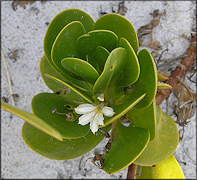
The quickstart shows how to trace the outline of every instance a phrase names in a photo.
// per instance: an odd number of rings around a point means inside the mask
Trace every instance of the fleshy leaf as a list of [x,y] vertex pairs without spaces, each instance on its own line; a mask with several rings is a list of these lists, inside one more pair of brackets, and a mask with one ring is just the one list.
[[100,72],[102,72],[105,64],[110,53],[109,52],[107,49],[101,46],[98,46],[96,49],[98,63],[99,65]]
[[[139,165],[146,166],[151,166],[159,163],[163,161],[169,157],[174,152],[177,147],[179,140],[179,136],[177,127],[173,119],[168,115],[164,113],[157,107],[156,111],[159,111],[156,116],[157,120],[156,127],[156,136],[154,140],[149,142],[146,148],[143,152],[139,157],[140,158],[136,159],[134,163]],[[159,112],[162,113],[160,117]]]
[[140,66],[140,74],[138,80],[132,85],[134,89],[131,95],[133,96],[137,96],[135,95],[146,93],[146,95],[144,99],[138,104],[135,106],[139,108],[144,108],[150,105],[153,101],[156,94],[157,88],[157,73],[155,64],[153,59],[150,53],[145,48],[138,53],[138,58]]
[[76,93],[80,96],[85,100],[90,103],[94,103],[92,99],[84,92],[83,92],[80,90],[65,82],[55,77],[48,74],[46,74],[46,77],[48,77],[64,85],[75,92]]
[[115,114],[115,115],[109,118],[110,117],[105,117],[104,127],[105,126],[106,126],[111,123],[120,118],[124,115],[130,110],[145,97],[145,94],[144,94],[141,96],[135,97],[131,99],[126,99],[128,100],[123,103],[125,104],[117,105],[113,105],[113,104],[111,105],[114,110]]
[[127,127],[123,126],[120,122],[118,122],[116,128],[116,130],[114,140],[111,145],[111,148],[109,149],[109,153],[106,153],[104,157],[104,161],[103,170],[110,174],[118,172],[130,165],[141,153],[144,149],[148,142],[150,137],[148,130],[142,128],[136,127],[130,127],[132,126]]
[[152,104],[145,108],[140,109],[138,108],[133,107],[128,113],[128,120],[131,121],[132,125],[135,125],[135,127],[139,127],[147,129],[150,133],[150,141],[151,141],[155,138],[156,132],[156,110],[155,99]]
[[50,64],[52,64],[51,55],[51,50],[54,42],[57,36],[64,27],[68,24],[74,21],[78,21],[82,23],[86,31],[86,33],[92,30],[93,28],[94,21],[92,19],[88,14],[78,9],[70,9],[63,11],[54,17],[54,18],[49,25],[44,39],[44,51],[48,60],[49,60]]
[[[53,92],[62,91],[60,95],[64,95],[67,99],[69,99],[78,104],[84,103],[88,102],[86,100],[69,88],[66,89],[70,92],[65,94],[63,93],[66,92],[61,90],[66,88],[64,84],[58,82],[46,76],[45,74],[48,74],[57,78],[63,81],[65,81],[65,80],[61,74],[59,73],[50,65],[45,56],[43,56],[40,62],[40,69],[42,77],[45,83]],[[77,81],[79,81],[78,79]],[[81,82],[82,84],[82,81]]]
[[[61,62],[63,58],[70,57],[79,57],[77,49],[76,41],[81,35],[85,34],[85,30],[82,24],[78,21],[74,21],[65,26],[60,32],[56,38],[52,47],[51,53],[51,57],[53,62],[58,68],[60,70],[64,72],[65,70],[62,66]],[[74,76],[72,72],[71,74],[68,70],[67,72],[68,74],[75,77],[79,77],[78,76]]]
[[119,46],[125,48],[127,50],[128,54],[127,62],[126,62],[125,66],[122,71],[122,77],[120,74],[120,78],[117,81],[118,85],[121,86],[129,86],[137,81],[138,78],[140,73],[140,69],[138,59],[132,47],[129,43],[125,38],[120,38],[119,42]]
[[58,130],[65,139],[74,139],[82,137],[86,135],[89,131],[89,127],[88,125],[84,126],[78,125],[78,121],[70,122],[66,120],[67,116],[64,114],[57,114],[56,112],[52,112],[54,108],[55,109],[56,109],[58,113],[64,113],[69,114],[74,118],[75,113],[72,111],[67,110],[64,106],[65,105],[75,106],[76,108],[76,104],[70,101],[69,101],[64,97],[49,93],[40,93],[33,97],[31,105],[32,105],[32,112],[48,124]]
[[113,50],[108,57],[108,58],[104,67],[104,69],[102,73],[99,77],[95,83],[94,87],[93,88],[93,93],[96,94],[104,92],[108,87],[111,82],[120,74],[120,72],[124,66],[127,58],[127,51],[123,48],[120,47]]
[[96,48],[99,46],[106,48],[108,51],[112,51],[115,47],[116,48],[118,42],[118,38],[114,32],[107,30],[96,30],[89,32],[89,33],[82,36],[77,40],[77,46],[82,58],[85,58],[87,54],[88,56],[88,62],[93,65],[96,69],[98,69],[98,65],[99,63],[97,57]]
[[[50,136],[35,128],[27,123],[24,123],[22,130],[22,137],[26,145],[31,149],[37,153],[47,158],[59,160],[66,160],[76,158],[86,153],[95,147],[104,137],[104,135],[99,132],[96,132],[94,136],[92,132],[90,132],[85,136],[81,138],[75,139],[65,139],[61,142]],[[109,131],[110,127],[110,126],[107,127],[102,129],[105,131]]]
[[41,130],[40,132],[44,132],[53,137],[57,139],[58,142],[63,140],[63,138],[59,131],[44,121],[38,117],[34,115],[22,110],[9,105],[6,103],[1,101],[1,108],[19,117],[23,119],[29,123],[33,126]]
[[94,27],[95,30],[101,29],[105,29],[113,31],[118,37],[119,39],[122,37],[128,40],[128,41],[131,45],[136,53],[138,52],[138,46],[139,48],[137,34],[133,26],[127,19],[120,15],[116,14],[106,14],[101,17],[95,22]]
[[[140,176],[136,176],[136,179],[183,179],[185,178],[180,166],[173,155],[172,154],[169,158],[162,162],[158,164],[154,167],[147,167],[143,166],[141,170]],[[140,168],[138,165],[137,169],[137,173],[139,173]]]
[[62,66],[69,72],[74,74],[94,84],[97,79],[98,79],[99,75],[97,71],[92,65],[85,61],[78,58],[64,58],[61,62]]

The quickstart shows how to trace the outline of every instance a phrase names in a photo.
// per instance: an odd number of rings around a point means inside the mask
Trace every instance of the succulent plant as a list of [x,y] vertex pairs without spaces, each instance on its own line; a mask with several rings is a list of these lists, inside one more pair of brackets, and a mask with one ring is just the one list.
[[[22,137],[26,145],[34,151],[43,156],[51,159],[62,160],[72,159],[80,156],[86,153],[95,147],[104,137],[109,138],[108,146],[100,156],[101,168],[109,174],[117,172],[134,163],[145,168],[146,166],[159,165],[165,160],[176,162],[172,154],[175,150],[178,144],[178,131],[175,123],[171,117],[162,112],[160,108],[156,106],[155,97],[158,87],[164,87],[158,83],[156,66],[152,57],[148,50],[144,49],[138,52],[138,40],[136,32],[133,26],[128,20],[121,16],[116,14],[107,14],[100,17],[95,23],[89,15],[82,11],[77,9],[69,9],[58,14],[50,23],[44,39],[44,51],[45,53],[40,62],[40,71],[45,83],[54,93],[41,93],[36,95],[32,100],[31,106],[33,114],[28,113],[2,102],[2,108],[26,120],[22,129]],[[184,177],[178,164],[177,163],[169,169],[180,172],[176,177],[180,178]],[[150,177],[150,172],[143,168],[144,173],[142,177]],[[158,170],[153,173],[161,174]]]

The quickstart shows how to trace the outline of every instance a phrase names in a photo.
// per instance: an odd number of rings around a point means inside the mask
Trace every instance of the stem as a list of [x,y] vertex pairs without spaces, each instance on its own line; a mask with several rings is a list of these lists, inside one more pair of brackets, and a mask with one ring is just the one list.
[[128,168],[127,179],[134,179],[135,175],[136,164],[132,163]]
[[172,92],[179,82],[180,80],[186,73],[190,68],[194,62],[194,61],[196,58],[196,35],[194,35],[193,38],[192,42],[186,52],[186,56],[184,56],[181,62],[181,64],[176,67],[174,71],[172,71],[170,76],[168,80],[164,83],[166,83],[172,86],[172,88],[171,89],[167,89],[162,92],[159,92],[156,96],[156,104],[158,105],[165,99],[169,97],[171,92]]

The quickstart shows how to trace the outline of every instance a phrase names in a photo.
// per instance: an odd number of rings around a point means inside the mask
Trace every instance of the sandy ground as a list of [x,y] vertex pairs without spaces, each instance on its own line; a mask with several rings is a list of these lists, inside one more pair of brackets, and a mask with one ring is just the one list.
[[[13,93],[20,95],[16,100],[16,107],[20,108],[28,112],[32,112],[30,105],[32,97],[41,92],[51,92],[44,83],[39,72],[39,61],[43,54],[43,40],[47,27],[47,23],[51,21],[56,14],[66,9],[73,8],[78,8],[88,13],[96,21],[101,15],[101,11],[111,13],[113,9],[117,13],[119,1],[100,1],[96,2],[88,1],[65,1],[48,1],[44,3],[39,2],[29,5],[25,8],[19,7],[14,11],[11,5],[11,1],[2,1],[1,6],[1,47],[3,51],[10,75],[12,83]],[[81,157],[72,160],[64,161],[58,161],[47,159],[31,151],[23,142],[21,136],[21,129],[24,122],[23,120],[2,110],[1,119],[1,175],[2,179],[11,178],[40,178],[66,179],[77,178],[110,178],[117,179],[126,178],[127,169],[115,174],[109,175],[96,167],[89,161],[85,165],[87,172],[84,171],[84,161],[88,158],[93,156],[94,152],[93,150],[83,156],[82,161],[81,170],[79,170],[79,165]],[[152,1],[140,2],[132,1],[126,2],[127,12],[124,16],[133,24],[136,29],[148,23],[153,19],[150,13],[157,9],[161,12],[166,11],[166,15],[162,16],[160,23],[153,31],[153,41],[159,41],[163,46],[163,50],[169,48],[168,52],[163,54],[163,58],[172,58],[177,57],[183,54],[189,46],[189,42],[179,36],[183,34],[188,37],[195,26],[195,2],[189,1]],[[186,127],[184,137],[174,154],[177,159],[180,163],[186,178],[192,179],[196,179],[196,116],[194,115]],[[11,97],[9,92],[9,88],[4,66],[1,60],[1,96],[7,97],[9,101],[8,103],[11,104]],[[10,57],[10,52],[17,50],[18,57],[15,60]],[[188,82],[189,87],[194,93],[196,86],[194,83]],[[161,106],[164,110],[166,109],[164,100]],[[172,114],[172,107],[170,106],[169,114]],[[176,64],[170,64],[170,67],[174,67]],[[175,101],[171,97],[170,102]],[[104,143],[103,141],[100,146],[103,147]],[[172,42],[165,43],[170,40]],[[167,68],[164,65],[163,69]]]

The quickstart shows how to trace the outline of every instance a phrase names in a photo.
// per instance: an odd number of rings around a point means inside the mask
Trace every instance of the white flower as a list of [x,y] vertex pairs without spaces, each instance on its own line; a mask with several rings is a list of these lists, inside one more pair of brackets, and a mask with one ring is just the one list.
[[82,104],[78,106],[78,107],[74,109],[77,114],[82,114],[84,115],[80,116],[78,120],[79,120],[78,124],[82,125],[86,125],[86,124],[90,123],[90,128],[94,135],[98,130],[99,125],[104,125],[103,121],[104,119],[103,115],[110,117],[112,117],[115,113],[111,107],[103,106],[105,105],[104,102],[101,102],[101,103],[95,106],[91,104]]

